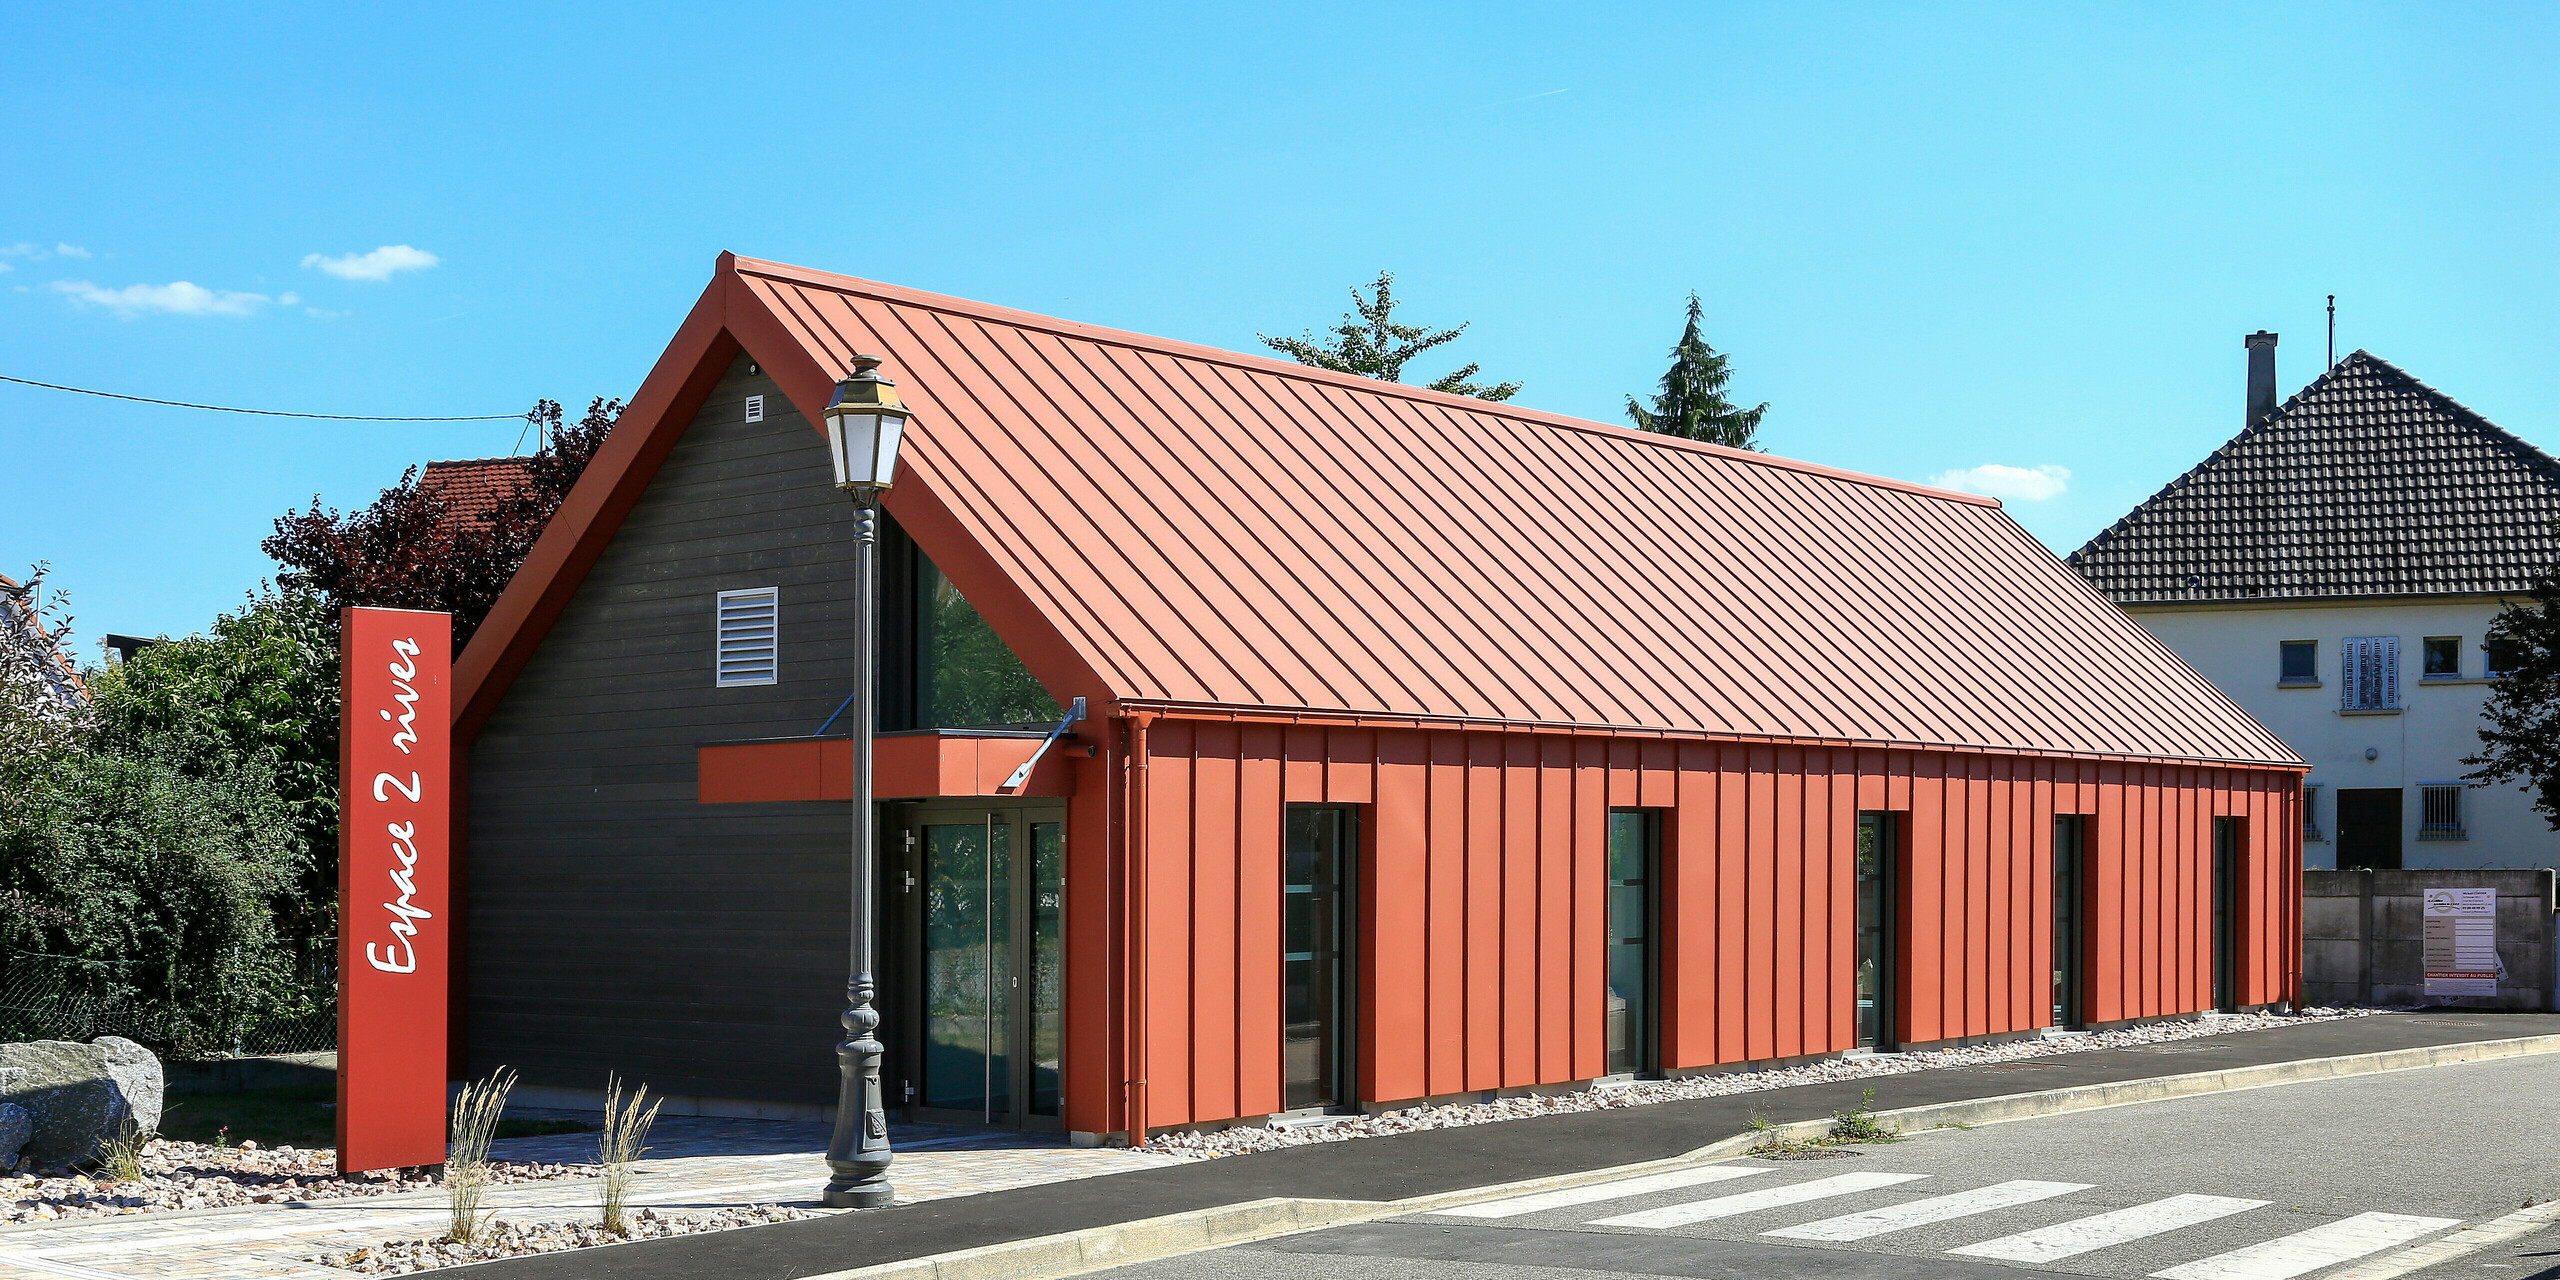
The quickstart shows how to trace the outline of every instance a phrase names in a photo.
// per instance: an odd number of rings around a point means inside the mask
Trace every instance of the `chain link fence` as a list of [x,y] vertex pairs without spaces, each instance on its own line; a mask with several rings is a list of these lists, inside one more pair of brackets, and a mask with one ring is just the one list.
[[86,1041],[106,1034],[128,1038],[166,1056],[203,1057],[293,1054],[333,1051],[337,1046],[337,980],[335,939],[319,939],[296,945],[295,981],[283,1008],[239,1016],[206,1047],[201,1028],[192,1028],[169,1002],[143,995],[138,964],[0,949],[0,1042],[51,1039]]

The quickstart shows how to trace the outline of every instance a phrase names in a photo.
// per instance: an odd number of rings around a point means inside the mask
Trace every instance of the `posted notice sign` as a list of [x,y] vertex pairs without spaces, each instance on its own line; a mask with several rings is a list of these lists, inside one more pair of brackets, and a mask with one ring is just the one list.
[[446,1151],[448,973],[452,951],[449,891],[451,618],[447,613],[351,607],[342,613],[340,1012],[337,1130],[338,1167],[347,1171],[441,1164]]
[[2428,888],[2423,890],[2422,951],[2425,995],[2496,997],[2500,968],[2496,948],[2496,891],[2490,888]]

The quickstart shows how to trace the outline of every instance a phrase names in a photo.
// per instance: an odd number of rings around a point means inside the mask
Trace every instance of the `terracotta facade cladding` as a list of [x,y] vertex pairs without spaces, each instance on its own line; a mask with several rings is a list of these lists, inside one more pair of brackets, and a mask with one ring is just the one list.
[[[2031,1030],[2051,1024],[2053,826],[2057,813],[2088,817],[2088,1018],[2106,1023],[2210,1008],[2212,819],[2245,820],[2236,1002],[2254,1006],[2295,999],[2300,862],[2284,857],[2300,821],[2289,779],[2258,771],[1860,749],[1627,740],[1605,736],[1288,728],[1281,725],[1161,721],[1149,733],[1145,955],[1147,1124],[1165,1126],[1280,1111],[1279,839],[1284,804],[1349,804],[1363,811],[1359,1098],[1375,1103],[1592,1078],[1604,1074],[1602,857],[1610,809],[1653,808],[1664,816],[1662,1068],[1674,1070],[1833,1053],[1855,1047],[1851,876],[1858,814],[1878,810],[1901,817],[1905,859],[1897,1041],[1926,1043]],[[1106,1021],[1070,1018],[1072,1059],[1113,1054]],[[1108,930],[1101,903],[1073,925]],[[1106,1008],[1111,994],[1095,982],[1080,998]],[[1081,1100],[1099,1112],[1114,1102],[1098,1093]]]
[[[2055,816],[2086,819],[2085,1017],[2098,1023],[2190,1013],[2214,1005],[2216,820],[2240,819],[2230,1002],[2257,1006],[2298,998],[2301,761],[1983,499],[729,256],[455,669],[457,737],[529,719],[511,687],[565,612],[599,655],[680,643],[608,626],[679,575],[648,547],[614,548],[650,571],[581,588],[686,432],[749,372],[812,424],[855,352],[880,355],[914,414],[888,511],[1058,703],[1089,702],[1073,748],[1045,759],[1027,791],[1064,810],[1063,1125],[1096,1134],[1263,1116],[1284,1108],[1284,816],[1293,803],[1357,809],[1352,1090],[1364,1104],[1586,1080],[1607,1074],[1609,811],[1648,808],[1660,816],[1657,1066],[1671,1071],[1834,1053],[1856,1044],[1854,872],[1860,813],[1897,814],[1901,869],[1893,1039],[1914,1044],[2027,1031],[2050,1023]],[[851,795],[843,744],[738,744],[765,731],[703,725],[693,789],[752,849],[760,813],[814,815]],[[880,738],[882,799],[1003,798],[1002,777],[1028,744]],[[832,534],[811,516],[739,518],[724,564],[796,563]],[[566,819],[520,804],[457,823],[497,850],[568,849]],[[557,743],[611,762],[615,688],[601,669],[578,684]],[[775,705],[832,706],[848,670],[815,644],[786,657]],[[652,1032],[669,1069],[748,1031],[728,1013]],[[768,482],[819,488],[820,435],[802,458],[778,435]],[[569,923],[494,907],[473,937]],[[663,848],[616,874],[698,874]],[[821,1103],[799,1083],[776,1084],[765,1101]],[[731,510],[804,510],[722,491]],[[516,1002],[517,1027],[571,1015]]]

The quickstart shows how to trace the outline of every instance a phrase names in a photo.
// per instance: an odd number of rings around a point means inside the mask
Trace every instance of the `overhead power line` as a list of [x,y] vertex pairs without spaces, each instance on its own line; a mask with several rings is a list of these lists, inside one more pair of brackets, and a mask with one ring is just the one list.
[[213,405],[152,398],[74,387],[0,375],[0,381],[79,394],[166,406],[262,416],[343,421],[396,422],[453,422],[510,420],[526,416],[517,414],[418,417],[326,414],[265,410]]

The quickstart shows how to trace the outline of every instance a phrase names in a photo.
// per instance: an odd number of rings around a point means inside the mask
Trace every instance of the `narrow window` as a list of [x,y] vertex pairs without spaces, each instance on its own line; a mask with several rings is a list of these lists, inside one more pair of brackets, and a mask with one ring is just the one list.
[[1661,822],[1658,810],[1612,810],[1608,818],[1607,852],[1608,866],[1606,997],[1605,1001],[1607,1069],[1611,1075],[1654,1071],[1656,1011],[1655,894],[1659,860]]
[[2462,840],[2468,838],[2464,828],[2461,803],[2464,785],[2459,783],[2421,785],[2421,823],[2417,837],[2422,840]]
[[1283,933],[1283,1062],[1284,1106],[1289,1110],[1350,1105],[1353,1052],[1352,963],[1355,932],[1353,890],[1356,880],[1353,862],[1358,843],[1356,811],[1347,807],[1292,805],[1285,813]]
[[2321,843],[2326,841],[2319,819],[2318,805],[2322,787],[2316,784],[2306,784],[2303,789],[2303,839],[2308,843]]
[[2085,857],[2086,815],[2056,815],[2054,833],[2052,955],[2053,968],[2051,1025],[2058,1029],[2078,1029],[2085,1025],[2084,999],[2085,911],[2086,888]]
[[2438,636],[2423,638],[2423,665],[2422,676],[2426,678],[2452,678],[2461,676],[2461,637]]
[[2398,636],[2348,637],[2342,644],[2342,709],[2366,711],[2393,710],[2398,708]]
[[2309,640],[2280,641],[2280,665],[2279,682],[2287,684],[2317,684],[2317,642]]
[[716,687],[776,684],[778,677],[778,589],[766,587],[719,592],[716,605]]
[[1888,1051],[1899,1041],[1895,999],[1898,988],[1897,958],[1900,893],[1898,825],[1892,812],[1863,812],[1858,815],[1856,854],[1856,952],[1854,982],[1857,1046]]
[[2236,1011],[2240,999],[2239,970],[2242,956],[2240,934],[2243,905],[2243,860],[2246,848],[2246,819],[2237,817],[2213,818],[2212,914],[2213,1008],[2226,1012]]

